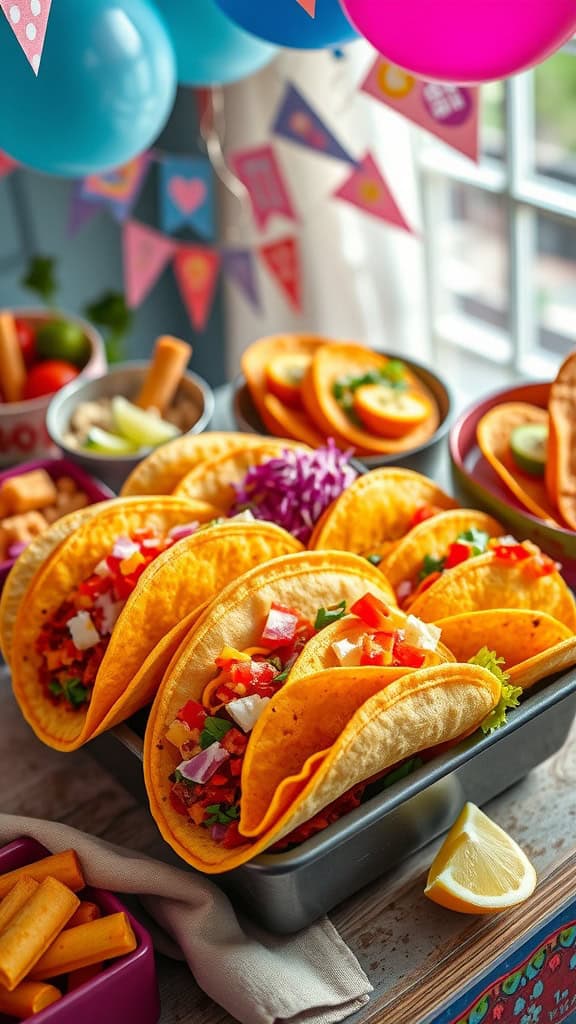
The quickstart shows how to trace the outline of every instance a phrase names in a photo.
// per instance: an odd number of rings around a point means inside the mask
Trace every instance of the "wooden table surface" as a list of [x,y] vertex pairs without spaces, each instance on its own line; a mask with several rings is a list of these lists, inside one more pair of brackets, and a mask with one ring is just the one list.
[[[3,811],[60,821],[130,848],[161,856],[162,843],[147,809],[135,801],[119,783],[90,756],[89,748],[70,754],[61,754],[41,745],[22,718],[10,692],[8,674],[0,671],[0,773]],[[436,848],[435,842],[408,861],[399,869],[350,898],[332,913],[332,919],[362,964],[376,990],[370,1005],[350,1019],[355,1024],[383,1024],[387,1016],[383,1008],[389,994],[410,972],[430,969],[440,948],[457,943],[474,925],[475,918],[452,914],[433,905],[422,896],[425,873]],[[518,839],[541,872],[563,858],[576,841],[576,728],[562,750],[489,805],[486,810]],[[161,1023],[231,1024],[232,1019],[199,990],[186,966],[158,956],[158,968],[162,1005]]]

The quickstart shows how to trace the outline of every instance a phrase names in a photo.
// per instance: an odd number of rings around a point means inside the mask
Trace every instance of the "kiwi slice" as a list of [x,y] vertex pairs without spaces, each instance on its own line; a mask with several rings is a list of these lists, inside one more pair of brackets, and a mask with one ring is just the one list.
[[545,471],[548,436],[548,426],[544,424],[522,424],[513,429],[510,436],[510,446],[513,459],[521,470],[533,476],[543,476]]

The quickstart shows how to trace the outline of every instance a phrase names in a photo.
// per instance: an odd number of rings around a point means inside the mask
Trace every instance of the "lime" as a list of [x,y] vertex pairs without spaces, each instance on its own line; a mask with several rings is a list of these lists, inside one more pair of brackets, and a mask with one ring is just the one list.
[[544,475],[547,454],[548,428],[546,424],[529,423],[520,425],[513,429],[510,435],[510,447],[513,458],[520,469],[533,476],[540,476]]
[[116,428],[122,436],[137,445],[145,447],[154,447],[164,443],[180,435],[181,431],[174,425],[136,406],[122,396],[115,396],[112,400],[112,414]]
[[109,432],[99,427],[94,426],[90,428],[84,447],[94,452],[112,456],[120,456],[131,455],[138,451],[138,446],[125,438]]
[[90,345],[88,339],[79,325],[71,321],[55,319],[42,324],[38,329],[36,337],[36,348],[38,356],[42,359],[58,359],[70,362],[77,366],[82,367],[87,363],[90,355]]

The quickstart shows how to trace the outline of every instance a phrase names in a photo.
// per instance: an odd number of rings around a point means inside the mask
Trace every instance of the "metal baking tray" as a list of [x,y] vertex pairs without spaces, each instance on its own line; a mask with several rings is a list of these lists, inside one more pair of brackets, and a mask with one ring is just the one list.
[[[301,929],[449,828],[467,800],[482,805],[524,777],[527,773],[558,750],[566,741],[576,710],[576,670],[539,683],[508,716],[507,724],[489,737],[471,737],[417,769],[412,774],[377,793],[377,783],[361,806],[307,841],[289,851],[261,855],[245,865],[223,874],[211,876],[232,898],[237,908],[275,933],[286,934]],[[146,801],[142,769],[142,740],[146,717],[144,713],[91,742],[88,748],[139,800]],[[164,843],[161,855],[183,867],[183,861]]]

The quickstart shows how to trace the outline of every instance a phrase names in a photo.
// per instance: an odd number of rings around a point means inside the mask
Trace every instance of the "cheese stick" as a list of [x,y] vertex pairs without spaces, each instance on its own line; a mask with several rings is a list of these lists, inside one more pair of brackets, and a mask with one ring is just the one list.
[[61,992],[54,986],[40,982],[24,981],[11,992],[0,987],[0,1012],[21,1020],[26,1019],[44,1009],[61,998]]
[[21,513],[31,510],[41,510],[56,503],[58,495],[54,482],[45,469],[38,469],[6,479],[2,485],[0,495],[7,514]]
[[[32,968],[52,945],[59,934],[78,906],[80,901],[76,895],[58,880],[48,877],[43,880],[36,890],[0,935],[0,984],[4,985],[9,991],[13,991],[20,982],[29,975]],[[73,934],[76,929],[72,929],[69,934]]]
[[33,967],[30,973],[30,977],[37,980],[42,980],[71,972],[133,951],[138,944],[127,916],[123,911],[61,932],[47,951]]
[[72,917],[68,922],[66,928],[76,927],[81,924],[84,924],[97,919],[101,916],[101,911],[97,904],[90,901],[82,901]]
[[4,897],[14,885],[18,878],[25,875],[40,881],[48,877],[55,878],[74,892],[81,890],[86,884],[77,854],[72,850],[66,850],[57,854],[51,855],[7,873],[0,875],[0,900]]
[[11,920],[21,909],[33,893],[38,889],[39,883],[29,876],[21,876],[7,895],[0,901],[0,934]]
[[9,312],[0,313],[0,388],[4,401],[8,403],[17,402],[21,400],[26,377],[25,365],[17,334],[14,317]]
[[144,409],[156,408],[162,416],[172,402],[192,352],[191,346],[185,342],[170,336],[162,336],[157,340],[153,355],[153,359],[147,372],[141,391],[136,399],[135,404]]

